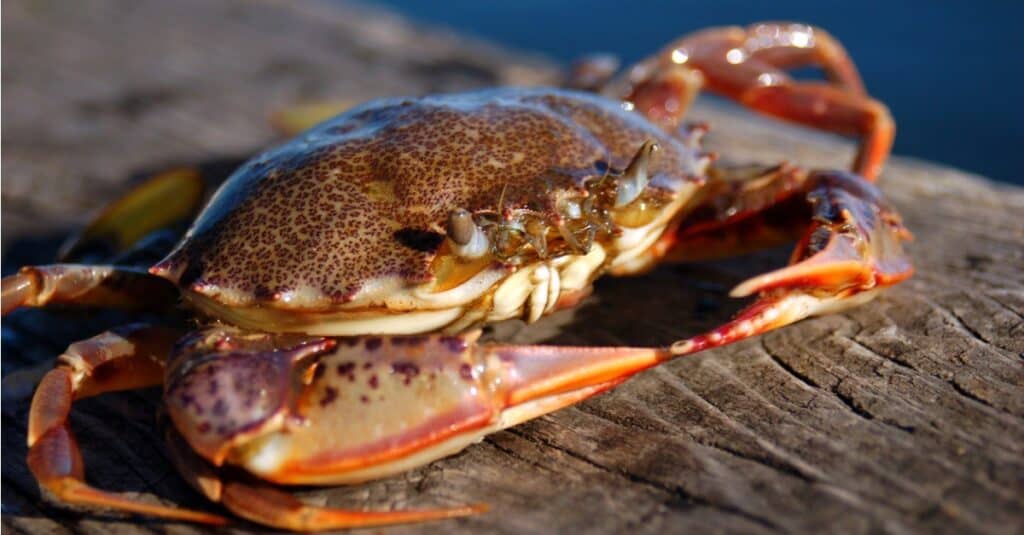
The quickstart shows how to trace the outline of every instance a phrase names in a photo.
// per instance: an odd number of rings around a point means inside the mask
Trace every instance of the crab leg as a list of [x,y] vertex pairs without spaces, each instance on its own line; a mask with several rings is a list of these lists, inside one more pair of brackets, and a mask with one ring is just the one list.
[[85,341],[74,343],[59,357],[57,366],[44,377],[33,398],[29,416],[28,442],[29,450],[27,461],[30,469],[41,485],[66,503],[109,508],[157,517],[218,525],[225,524],[226,520],[220,516],[177,508],[139,502],[94,488],[84,481],[84,466],[77,443],[68,425],[68,418],[73,400],[103,393],[156,385],[162,383],[163,371],[162,360],[181,333],[171,329],[141,325],[131,325],[107,332]]
[[56,264],[55,265],[23,267],[17,274],[4,277],[0,283],[0,312],[4,315],[21,307],[40,307],[56,304],[64,304],[88,307],[113,307],[129,309],[161,308],[176,302],[178,292],[170,282],[143,271],[130,268],[98,265]]
[[817,128],[847,135],[861,135],[862,141],[852,166],[854,171],[872,181],[878,177],[891,149],[895,133],[895,126],[887,108],[877,101],[849,93],[829,85],[783,81],[770,85],[753,87],[745,91],[740,101],[747,106],[764,113]]
[[857,69],[841,44],[823,29],[793,22],[762,22],[743,28],[734,26],[711,28],[688,35],[667,46],[660,55],[674,64],[696,66],[706,75],[709,89],[737,98],[745,90],[756,83],[758,79],[745,78],[751,73],[733,70],[732,66],[755,60],[757,65],[768,69],[761,71],[781,74],[777,70],[815,66],[821,68],[830,82],[847,92],[863,96],[867,94]]
[[176,430],[168,427],[166,434],[168,449],[177,469],[191,485],[212,501],[222,503],[235,514],[259,524],[296,531],[316,531],[419,522],[464,516],[483,512],[484,508],[478,506],[444,509],[404,511],[353,511],[305,504],[287,493],[258,482],[236,470],[228,474],[222,473],[196,454]]
[[446,509],[407,511],[354,511],[309,505],[299,501],[290,495],[265,484],[230,481],[225,484],[222,499],[224,505],[240,516],[260,524],[298,531],[316,531],[365,527],[421,522],[466,516],[483,512],[485,508],[477,506]]
[[[896,128],[886,106],[867,96],[859,74],[842,46],[823,30],[801,24],[783,23],[760,23],[745,29],[737,27],[714,28],[686,36],[668,46],[661,52],[630,69],[625,79],[610,87],[609,91],[635,102],[639,110],[667,125],[675,126],[702,82],[707,90],[733,99],[759,112],[816,128],[863,138],[852,169],[872,181],[876,179],[891,148]],[[792,79],[784,70],[814,65],[823,69],[833,84],[803,82]]]

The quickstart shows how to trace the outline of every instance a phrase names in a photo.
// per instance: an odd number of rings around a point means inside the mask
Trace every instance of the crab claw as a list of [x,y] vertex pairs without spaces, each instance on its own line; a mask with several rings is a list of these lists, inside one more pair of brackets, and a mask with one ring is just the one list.
[[653,155],[659,150],[659,145],[651,140],[643,143],[628,166],[618,178],[615,207],[621,207],[630,203],[638,197],[647,186],[649,179],[649,168],[652,162]]
[[896,283],[909,277],[914,270],[899,241],[910,239],[912,235],[902,225],[896,213],[886,206],[875,186],[849,173],[836,171],[811,174],[808,198],[813,207],[812,225],[796,248],[789,266],[746,280],[731,291],[730,296],[739,297],[780,289],[829,290],[835,293],[863,291]]
[[487,359],[487,369],[493,383],[497,384],[501,411],[500,428],[506,428],[575,403],[615,387],[633,375],[672,358],[671,352],[657,348],[532,346],[496,345],[485,348]]
[[795,249],[789,266],[746,280],[733,289],[730,295],[737,298],[759,293],[758,300],[741,312],[730,322],[705,334],[675,343],[671,351],[676,354],[686,354],[726,344],[813,316],[833,312],[861,304],[873,298],[881,288],[895,284],[910,277],[913,267],[900,242],[913,238],[895,213],[885,204],[875,186],[854,174],[840,171],[812,172],[806,179],[807,197],[812,209],[812,222]]

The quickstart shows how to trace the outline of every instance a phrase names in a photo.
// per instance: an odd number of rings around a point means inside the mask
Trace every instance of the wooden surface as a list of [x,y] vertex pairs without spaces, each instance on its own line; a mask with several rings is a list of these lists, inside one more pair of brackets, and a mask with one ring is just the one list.
[[[911,247],[918,276],[868,305],[841,315],[817,319],[643,373],[611,393],[488,438],[461,454],[400,476],[358,487],[298,490],[309,501],[356,507],[391,508],[487,501],[493,511],[478,517],[393,531],[680,532],[693,529],[729,532],[1022,532],[1024,523],[1024,191],[947,168],[896,157],[883,175],[882,186],[918,237]],[[2,244],[4,274],[24,263],[51,261],[59,241],[136,176],[175,163],[234,162],[273,140],[265,119],[272,107],[307,98],[339,96],[354,100],[550,79],[551,66],[447,35],[415,29],[395,19],[349,7],[189,0],[185,2],[4,2]],[[785,260],[786,251],[775,251],[728,262],[663,268],[644,278],[599,281],[596,294],[580,308],[529,326],[501,324],[495,336],[513,340],[595,344],[661,344],[723,322],[739,306],[724,295],[734,282]],[[71,342],[126,320],[125,316],[24,311],[3,320],[2,521],[4,532],[135,533],[141,531],[195,532],[191,526],[72,511],[41,495],[24,464],[28,379]],[[157,391],[108,396],[78,404],[72,421],[86,455],[88,478],[98,486],[162,501],[212,509],[173,473],[152,425]],[[709,144],[733,159],[768,162],[784,158],[820,166],[844,166],[852,150],[844,142],[701,103],[692,115],[715,125]],[[231,530],[259,529],[242,523]]]

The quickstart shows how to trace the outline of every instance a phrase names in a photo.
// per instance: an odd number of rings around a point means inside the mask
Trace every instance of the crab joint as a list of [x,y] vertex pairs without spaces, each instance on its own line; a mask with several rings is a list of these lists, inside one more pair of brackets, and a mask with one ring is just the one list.
[[459,208],[451,211],[448,218],[447,229],[447,235],[453,251],[458,255],[464,258],[471,259],[479,258],[489,251],[490,245],[488,238],[473,220],[472,216],[467,210]]
[[648,169],[653,155],[659,150],[659,146],[654,141],[648,140],[642,145],[625,170],[618,178],[615,208],[624,206],[636,199],[647,186],[649,179]]

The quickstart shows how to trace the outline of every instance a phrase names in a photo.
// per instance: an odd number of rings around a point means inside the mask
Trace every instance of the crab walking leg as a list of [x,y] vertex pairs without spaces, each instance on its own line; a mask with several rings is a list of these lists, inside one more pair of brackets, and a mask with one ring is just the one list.
[[17,274],[4,277],[0,283],[0,312],[4,315],[21,307],[40,307],[57,304],[65,304],[89,307],[113,307],[127,309],[161,308],[175,303],[178,295],[176,288],[169,282],[144,271],[131,268],[99,265],[56,264],[52,265],[23,267]]
[[265,484],[228,481],[222,494],[222,502],[233,512],[249,520],[265,525],[297,531],[317,531],[412,523],[467,516],[484,512],[486,508],[482,506],[470,506],[447,509],[412,511],[355,511],[308,505],[283,492]]
[[709,89],[735,97],[740,96],[736,92],[754,84],[758,80],[748,78],[750,73],[734,70],[730,67],[755,59],[760,65],[781,70],[815,66],[823,70],[829,81],[846,92],[863,96],[867,94],[857,69],[841,43],[821,28],[793,22],[761,22],[744,28],[735,26],[711,28],[687,35],[664,48],[654,57],[663,63],[694,66],[706,74]]
[[465,516],[483,512],[487,509],[479,505],[446,509],[403,511],[355,511],[304,504],[289,494],[257,481],[235,470],[229,475],[222,474],[194,452],[176,430],[168,427],[166,434],[168,449],[177,469],[190,484],[212,501],[221,503],[236,514],[258,524],[296,531],[317,531],[420,522]]
[[57,366],[43,378],[33,398],[29,416],[28,443],[28,466],[39,483],[63,501],[74,504],[109,508],[156,517],[218,525],[225,524],[226,520],[220,516],[177,508],[139,502],[94,488],[84,481],[84,466],[77,443],[68,425],[68,418],[73,400],[107,392],[139,388],[161,384],[163,376],[163,359],[181,333],[172,329],[142,325],[130,325],[104,333],[88,340],[73,344],[59,357]]
[[784,80],[776,83],[752,87],[743,93],[740,102],[763,113],[821,129],[847,135],[861,135],[862,141],[852,166],[854,171],[872,181],[877,178],[890,152],[895,134],[895,125],[887,108],[878,101],[848,93],[829,85],[809,83],[797,83]]
[[[629,70],[625,78],[609,87],[612,92],[638,102],[637,108],[660,121],[666,105],[658,106],[659,96],[679,119],[692,96],[695,88],[701,85],[709,91],[728,97],[762,113],[824,130],[862,138],[861,145],[852,169],[872,181],[878,176],[891,148],[895,132],[895,126],[887,107],[867,96],[857,70],[841,45],[823,30],[801,24],[783,23],[760,23],[745,29],[737,27],[715,28],[686,36]],[[821,67],[833,84],[801,82],[793,79],[782,70],[814,65]],[[673,97],[667,87],[675,87],[678,97]],[[686,69],[696,73],[684,77]]]
[[669,63],[653,69],[634,67],[632,74],[643,73],[644,78],[639,81],[627,83],[625,88],[620,84],[611,84],[606,92],[631,104],[634,110],[642,114],[671,134],[677,131],[690,106],[701,90],[704,84],[704,76],[699,70],[686,66]]

